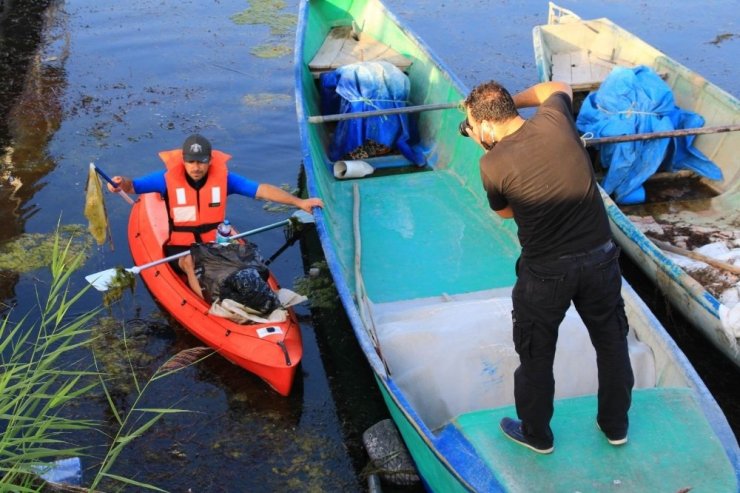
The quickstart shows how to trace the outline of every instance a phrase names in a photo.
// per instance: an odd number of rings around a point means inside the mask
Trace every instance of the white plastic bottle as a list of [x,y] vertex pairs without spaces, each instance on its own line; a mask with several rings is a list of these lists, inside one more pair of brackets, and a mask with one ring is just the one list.
[[224,219],[224,221],[218,225],[216,233],[216,243],[222,244],[223,243],[230,243],[230,237],[232,233],[232,230],[229,219]]

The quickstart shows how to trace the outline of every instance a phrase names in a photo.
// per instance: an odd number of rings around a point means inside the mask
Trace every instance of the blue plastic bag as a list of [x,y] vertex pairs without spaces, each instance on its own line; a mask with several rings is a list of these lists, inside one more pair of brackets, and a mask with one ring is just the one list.
[[[390,63],[381,61],[375,62],[360,62],[342,66],[334,71],[323,74],[320,79],[322,102],[322,110],[323,114],[361,112],[408,106],[407,102],[410,85],[408,77],[399,69]],[[329,150],[329,158],[333,161],[343,159],[347,154],[361,146],[368,140],[372,140],[389,148],[397,148],[409,161],[422,166],[425,162],[423,152],[411,142],[416,139],[416,130],[411,125],[407,114],[399,114],[343,120],[338,122]]]
[[[580,132],[589,133],[596,137],[626,135],[700,127],[705,123],[700,115],[682,109],[677,106],[669,86],[649,67],[639,66],[634,68],[615,67],[598,90],[588,95],[581,108],[576,123]],[[635,195],[647,179],[658,170],[673,171],[688,169],[714,180],[722,179],[721,170],[697,149],[693,147],[693,137],[674,137],[613,144],[602,144],[600,150],[602,165],[608,170],[601,185],[607,193],[612,194],[618,203],[632,202]]]

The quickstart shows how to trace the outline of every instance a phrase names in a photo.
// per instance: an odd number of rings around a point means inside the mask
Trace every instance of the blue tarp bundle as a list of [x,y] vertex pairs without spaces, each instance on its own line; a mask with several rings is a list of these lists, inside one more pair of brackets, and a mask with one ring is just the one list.
[[[646,66],[640,66],[633,68],[615,67],[597,91],[587,95],[576,121],[579,132],[592,134],[595,138],[701,127],[705,122],[700,115],[677,107],[670,88],[656,73]],[[612,194],[619,204],[640,201],[634,197],[644,196],[643,182],[659,169],[670,172],[687,169],[714,180],[722,180],[722,171],[697,149],[693,147],[694,136],[686,136],[601,145],[600,154],[602,164],[607,170],[602,186],[607,193]]]
[[[379,110],[389,108],[406,107],[410,85],[408,77],[398,68],[387,62],[359,62],[343,66],[331,72],[322,74],[320,79],[323,114],[344,113]],[[407,114],[398,114],[345,120],[338,122],[329,150],[329,158],[334,161],[344,158],[347,154],[371,140],[390,148],[396,148],[409,160],[418,165],[424,165],[425,159],[420,149],[410,143],[416,136],[416,130],[412,128]]]

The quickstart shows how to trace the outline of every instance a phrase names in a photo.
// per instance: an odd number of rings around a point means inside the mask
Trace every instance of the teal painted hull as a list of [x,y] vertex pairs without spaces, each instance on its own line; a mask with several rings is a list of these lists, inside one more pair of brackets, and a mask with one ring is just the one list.
[[[308,67],[332,26],[353,24],[413,61],[409,70],[411,105],[457,102],[467,91],[456,77],[378,1],[302,1],[300,14],[295,59],[296,105],[309,195],[323,198],[326,207],[315,214],[318,234],[338,291],[358,341],[376,377],[387,406],[428,489],[435,491],[525,491],[532,483],[552,492],[551,478],[531,470],[525,480],[512,473],[519,461],[500,462],[496,454],[510,445],[497,428],[497,421],[483,422],[483,416],[497,417],[502,413],[512,413],[511,375],[516,364],[510,333],[510,291],[515,281],[514,265],[520,250],[513,221],[504,221],[490,211],[481,186],[478,166],[481,150],[456,132],[463,114],[455,109],[416,114],[422,145],[426,150],[427,166],[417,169],[400,156],[383,157],[383,166],[395,160],[397,168],[389,173],[380,169],[362,179],[335,179],[327,152],[333,126],[308,123],[308,117],[321,114],[318,86]],[[687,393],[695,404],[684,419],[702,434],[695,439],[702,452],[700,460],[718,464],[716,479],[694,478],[708,487],[736,485],[739,453],[736,441],[720,409],[682,353],[626,282],[623,294],[637,348],[634,359],[648,362],[642,384],[653,400],[673,391]],[[599,437],[593,425],[593,383],[586,390],[579,388],[556,398],[557,419],[576,420],[585,407],[591,415],[583,428],[562,431],[563,440],[589,439],[589,444]],[[619,473],[658,476],[690,459],[674,443],[655,444],[656,436],[642,437],[669,455],[662,469],[648,470],[642,467],[641,447],[622,449],[630,465]],[[599,468],[589,466],[604,449],[569,445],[568,457],[595,475]],[[653,410],[632,417],[646,430],[657,416]],[[574,348],[558,348],[564,359],[576,359]],[[559,369],[567,382],[574,373]],[[612,484],[588,491],[611,491]],[[489,333],[497,335],[494,341],[484,340]]]

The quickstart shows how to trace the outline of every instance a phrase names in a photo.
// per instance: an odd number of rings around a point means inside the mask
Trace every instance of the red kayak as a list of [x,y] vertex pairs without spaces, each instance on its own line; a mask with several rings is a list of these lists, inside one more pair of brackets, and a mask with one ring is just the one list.
[[[293,310],[289,308],[287,320],[279,323],[257,324],[238,324],[227,319],[209,314],[210,305],[191,290],[185,279],[176,273],[167,262],[139,272],[154,299],[184,327],[203,342],[233,363],[257,375],[282,395],[289,395],[302,354],[302,342],[299,324]],[[169,235],[168,217],[164,200],[157,194],[142,194],[133,207],[129,220],[128,233],[130,249],[136,266],[164,258],[163,246]],[[275,292],[280,288],[272,273],[267,283]]]

